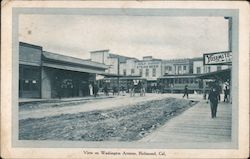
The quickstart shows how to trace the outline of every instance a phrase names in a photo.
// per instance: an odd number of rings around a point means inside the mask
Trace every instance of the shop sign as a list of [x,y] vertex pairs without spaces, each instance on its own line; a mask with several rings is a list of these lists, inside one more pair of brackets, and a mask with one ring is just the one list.
[[204,65],[216,65],[231,64],[232,62],[232,52],[219,52],[217,53],[203,54],[203,61]]
[[158,68],[161,63],[157,61],[152,61],[148,62],[138,62],[137,65],[137,69],[150,68]]

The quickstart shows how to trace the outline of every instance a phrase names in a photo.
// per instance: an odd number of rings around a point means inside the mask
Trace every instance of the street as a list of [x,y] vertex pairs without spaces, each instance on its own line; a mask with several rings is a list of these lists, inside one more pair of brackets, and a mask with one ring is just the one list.
[[[61,99],[65,102],[47,102],[35,103],[32,107],[28,104],[24,104],[20,106],[19,117],[19,138],[27,140],[54,140],[107,141],[127,141],[150,142],[192,142],[230,141],[231,133],[231,116],[229,104],[224,104],[218,108],[219,117],[212,120],[210,117],[210,106],[201,99],[203,95],[190,95],[189,99],[183,99],[181,94],[148,94],[145,96],[140,96],[130,97],[129,95],[123,96],[110,96],[107,98],[102,96],[97,98],[69,99]],[[222,117],[222,115],[227,117]]]

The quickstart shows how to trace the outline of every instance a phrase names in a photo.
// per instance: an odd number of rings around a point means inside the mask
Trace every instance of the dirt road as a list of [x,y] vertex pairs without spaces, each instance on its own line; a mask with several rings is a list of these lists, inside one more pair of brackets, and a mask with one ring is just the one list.
[[138,140],[160,127],[169,119],[181,113],[198,102],[188,100],[172,98],[168,98],[165,96],[154,96],[152,97],[140,97],[129,100],[125,98],[126,100],[117,98],[110,101],[110,99],[78,105],[63,107],[55,107],[44,109],[35,109],[33,114],[27,114],[20,112],[22,118],[19,122],[19,139],[32,140],[73,140],[96,141],[133,141]]

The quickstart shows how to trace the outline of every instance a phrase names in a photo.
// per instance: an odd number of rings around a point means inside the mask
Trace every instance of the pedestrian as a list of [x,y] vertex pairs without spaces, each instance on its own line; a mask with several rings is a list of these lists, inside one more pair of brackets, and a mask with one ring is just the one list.
[[228,88],[229,87],[225,86],[224,93],[224,102],[228,102]]
[[98,91],[99,89],[97,84],[95,82],[93,87],[94,93],[95,98],[96,97],[98,93]]
[[112,89],[113,89],[113,95],[115,95],[116,91],[116,87],[114,85]]
[[214,118],[216,117],[218,103],[219,99],[218,97],[219,97],[218,95],[219,93],[215,86],[213,86],[210,91],[209,93],[208,100],[210,101],[211,113],[211,117]]
[[104,92],[106,96],[109,96],[107,84],[105,84],[104,88]]
[[184,89],[184,92],[183,99],[186,95],[188,100],[188,85],[186,85]]
[[89,95],[92,96],[93,94],[93,87],[91,83],[89,85]]

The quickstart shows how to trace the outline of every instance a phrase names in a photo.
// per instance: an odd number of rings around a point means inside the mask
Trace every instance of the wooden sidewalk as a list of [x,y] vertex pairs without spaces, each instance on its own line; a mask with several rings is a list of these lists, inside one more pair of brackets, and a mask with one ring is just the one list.
[[163,142],[167,143],[172,142],[178,143],[193,142],[230,142],[231,138],[231,129],[232,121],[231,123],[232,115],[232,104],[221,102],[219,103],[217,113],[217,118],[211,118],[210,107],[209,103],[207,103],[203,100],[184,112],[178,116],[170,120],[162,127],[156,130],[156,131],[139,141],[142,142],[159,142],[159,143]]

